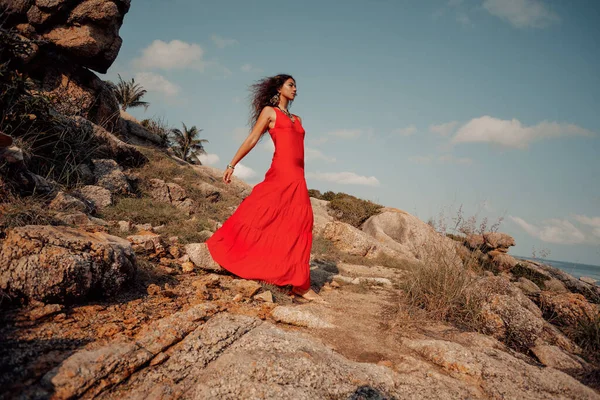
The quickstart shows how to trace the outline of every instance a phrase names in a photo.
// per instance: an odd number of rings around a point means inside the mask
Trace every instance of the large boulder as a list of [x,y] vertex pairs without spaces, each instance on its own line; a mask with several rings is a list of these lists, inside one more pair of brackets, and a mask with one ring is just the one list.
[[136,269],[136,259],[130,244],[126,240],[100,232],[90,233],[67,227],[43,226],[26,226],[12,229],[2,243],[0,254],[0,289],[9,296],[47,302],[65,302],[83,299],[89,296],[111,296],[118,292],[125,283],[134,276]]
[[314,236],[321,234],[323,230],[328,223],[333,221],[333,217],[328,213],[328,206],[329,202],[325,200],[318,199],[311,197],[310,200],[314,216],[313,233]]
[[540,303],[546,319],[557,325],[568,326],[577,326],[578,322],[583,319],[594,319],[598,313],[598,307],[589,303],[583,295],[575,293],[556,293],[545,291],[540,294]]
[[120,119],[120,129],[122,134],[130,138],[134,142],[141,144],[148,143],[160,146],[165,146],[165,138],[162,137],[144,128],[138,120],[125,111],[121,110],[119,113]]
[[33,40],[48,40],[52,45],[53,51],[58,51],[62,57],[69,59],[72,63],[105,73],[117,57],[122,41],[119,35],[119,31],[129,7],[129,2],[121,0],[87,0],[81,1],[59,0],[0,0],[0,6],[7,8],[6,23],[8,28],[16,28],[26,37]]
[[392,208],[383,208],[380,213],[371,217],[362,224],[362,231],[374,238],[376,242],[389,248],[413,261],[421,260],[443,254],[447,261],[454,263],[460,263],[460,258],[456,251],[456,243],[451,239],[439,234],[430,226],[411,214]]
[[328,223],[322,230],[322,236],[326,239],[331,241],[338,250],[354,255],[370,258],[374,258],[383,253],[392,256],[398,256],[395,251],[389,248],[384,244],[379,242],[368,234],[348,224],[338,221],[333,221]]

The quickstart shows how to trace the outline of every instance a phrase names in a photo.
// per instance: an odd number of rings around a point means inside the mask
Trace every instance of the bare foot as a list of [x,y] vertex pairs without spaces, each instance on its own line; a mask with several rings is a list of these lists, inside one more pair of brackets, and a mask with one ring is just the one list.
[[305,299],[310,301],[323,304],[327,304],[327,303],[321,296],[317,294],[314,290],[310,289],[308,291],[302,292],[296,291],[295,288],[292,292],[297,295],[300,296]]

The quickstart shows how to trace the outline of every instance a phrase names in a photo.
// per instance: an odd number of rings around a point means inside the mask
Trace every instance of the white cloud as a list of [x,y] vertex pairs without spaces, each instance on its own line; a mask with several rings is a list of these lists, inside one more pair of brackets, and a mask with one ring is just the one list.
[[212,34],[211,39],[215,44],[218,48],[224,48],[230,46],[232,46],[238,44],[238,41],[234,39],[224,38],[218,35]]
[[180,92],[181,88],[177,85],[169,81],[161,75],[155,73],[149,72],[140,72],[135,74],[135,80],[138,81],[143,88],[149,91],[154,91],[162,93],[168,96],[175,96]]
[[235,176],[241,179],[247,179],[256,176],[257,173],[252,169],[240,163],[237,163],[235,167],[233,174]]
[[560,21],[560,16],[548,8],[546,4],[539,0],[485,0],[481,6],[490,13],[495,16],[508,21],[514,26],[518,28],[525,28],[529,27],[538,28],[542,28]]
[[415,125],[413,124],[404,128],[400,128],[393,131],[392,134],[395,135],[406,136],[410,136],[416,133],[417,129]]
[[217,164],[220,160],[219,156],[216,154],[212,154],[208,153],[206,154],[202,154],[198,156],[198,158],[202,164],[207,165],[213,165]]
[[458,121],[453,121],[449,122],[436,125],[430,125],[429,129],[431,133],[436,133],[443,136],[447,136],[454,132],[459,123]]
[[569,221],[565,219],[550,219],[545,221],[540,227],[529,223],[523,219],[519,217],[510,216],[509,218],[518,225],[530,235],[545,242],[560,244],[581,244],[586,242],[586,235]]
[[203,49],[198,44],[184,42],[179,40],[173,40],[167,43],[161,40],[155,40],[146,48],[142,52],[142,56],[133,60],[133,64],[136,68],[143,69],[163,69],[167,70],[174,69],[194,68],[203,71],[205,66],[202,58],[204,53]]
[[328,133],[329,135],[342,138],[349,139],[357,138],[361,135],[361,131],[360,130],[356,130],[340,129],[341,130],[332,131]]
[[263,70],[254,66],[250,64],[243,64],[240,69],[244,72],[249,72],[258,73],[263,72]]
[[307,161],[310,160],[323,160],[329,162],[334,162],[337,160],[333,157],[329,157],[324,154],[319,150],[314,148],[309,147],[305,147],[305,158]]
[[520,121],[515,119],[511,120],[503,120],[487,116],[477,118],[473,119],[458,129],[458,131],[451,141],[454,143],[477,142],[485,142],[494,143],[502,146],[521,149],[525,149],[532,141],[548,138],[566,136],[594,136],[594,133],[576,125],[544,121],[532,126],[523,126]]
[[376,177],[372,176],[369,177],[358,175],[352,172],[319,173],[321,172],[314,173],[310,172],[305,175],[310,178],[322,181],[331,182],[342,184],[353,184],[358,185],[377,186],[381,185],[379,181]]
[[584,225],[588,226],[592,228],[592,235],[598,238],[600,238],[600,217],[589,217],[582,215],[575,215],[575,219],[580,223]]

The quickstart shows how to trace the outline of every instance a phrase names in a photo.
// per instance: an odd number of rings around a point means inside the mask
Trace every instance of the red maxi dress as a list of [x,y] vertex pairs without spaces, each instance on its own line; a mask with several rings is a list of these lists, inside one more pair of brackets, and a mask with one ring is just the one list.
[[299,119],[295,118],[294,122],[279,109],[274,108],[277,116],[274,127],[268,131],[275,145],[275,150],[270,168],[261,183],[255,185],[249,196],[242,201],[236,210],[206,242],[209,251],[215,261],[225,269],[242,278],[260,280],[280,286],[291,285],[302,291],[310,289],[310,271],[309,264],[312,242],[313,214],[304,173],[304,140],[305,132]]

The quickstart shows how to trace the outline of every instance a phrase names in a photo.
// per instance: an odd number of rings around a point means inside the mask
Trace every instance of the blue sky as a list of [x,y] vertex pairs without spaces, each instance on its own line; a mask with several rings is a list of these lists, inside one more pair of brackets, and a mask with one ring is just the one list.
[[[162,117],[172,126],[197,125],[207,140],[208,162],[221,169],[230,161],[248,131],[248,86],[262,77],[286,72],[297,78],[298,96],[290,110],[302,117],[306,133],[306,175],[309,188],[346,192],[412,213],[425,221],[444,215],[449,222],[462,204],[463,213],[493,222],[503,218],[500,230],[513,236],[518,244],[509,252],[530,257],[533,250],[549,249],[551,259],[600,265],[600,23],[600,4],[596,0],[569,2],[554,0],[410,0],[284,1],[249,1],[134,0],[120,32],[124,42],[117,60],[103,79],[136,78],[148,91],[149,110],[130,110],[137,118]],[[235,172],[251,184],[261,182],[271,162],[272,146],[267,135],[245,158]]]

